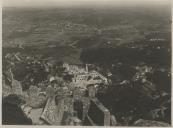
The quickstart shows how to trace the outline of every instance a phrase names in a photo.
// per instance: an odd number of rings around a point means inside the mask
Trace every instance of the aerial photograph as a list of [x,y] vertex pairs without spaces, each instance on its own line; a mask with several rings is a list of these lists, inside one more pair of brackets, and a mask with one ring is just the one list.
[[138,126],[171,127],[171,56],[171,33],[172,16],[171,13],[171,0],[2,0],[2,101],[2,125],[14,125],[69,126]]

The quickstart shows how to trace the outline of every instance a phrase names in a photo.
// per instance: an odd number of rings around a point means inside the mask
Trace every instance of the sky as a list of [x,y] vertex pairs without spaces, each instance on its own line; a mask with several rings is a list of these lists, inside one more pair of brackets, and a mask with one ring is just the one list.
[[170,4],[171,0],[2,0],[2,5],[6,7],[16,7],[35,6],[117,6],[122,5],[120,6],[127,5],[149,5],[153,6],[162,5],[166,5]]

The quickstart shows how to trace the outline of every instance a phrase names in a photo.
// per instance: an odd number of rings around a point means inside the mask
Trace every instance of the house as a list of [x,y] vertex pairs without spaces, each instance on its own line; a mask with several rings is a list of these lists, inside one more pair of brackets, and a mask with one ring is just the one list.
[[84,69],[82,65],[69,65],[68,63],[64,63],[63,66],[64,69],[65,67],[65,71],[69,73],[70,74],[77,74],[86,73],[87,71],[86,72],[85,67]]
[[85,68],[83,65],[69,65],[68,63],[64,63],[63,66],[69,74],[73,74],[75,76],[72,79],[73,84],[78,87],[86,88],[87,85],[92,84],[102,84],[100,83],[108,84],[108,82],[107,78],[102,75],[96,71],[95,70],[89,71],[88,69],[88,65],[87,63]]

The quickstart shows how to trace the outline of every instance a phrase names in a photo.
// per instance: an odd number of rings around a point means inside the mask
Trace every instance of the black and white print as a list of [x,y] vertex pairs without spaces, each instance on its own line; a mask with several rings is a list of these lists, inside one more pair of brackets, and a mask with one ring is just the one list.
[[171,126],[171,27],[171,0],[73,0],[3,0],[2,13],[2,125],[40,125],[45,126],[49,125],[60,126],[150,126],[167,127]]

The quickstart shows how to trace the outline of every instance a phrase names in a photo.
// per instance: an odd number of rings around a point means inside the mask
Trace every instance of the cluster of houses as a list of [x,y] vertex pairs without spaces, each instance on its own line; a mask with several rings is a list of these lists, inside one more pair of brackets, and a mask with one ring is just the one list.
[[87,63],[85,67],[85,68],[80,65],[70,65],[66,63],[64,63],[63,66],[65,69],[65,71],[74,76],[72,79],[72,83],[76,86],[80,87],[85,88],[89,85],[93,84],[94,85],[104,84],[107,85],[108,83],[108,82],[107,78],[98,72],[94,70],[89,70],[88,65]]

